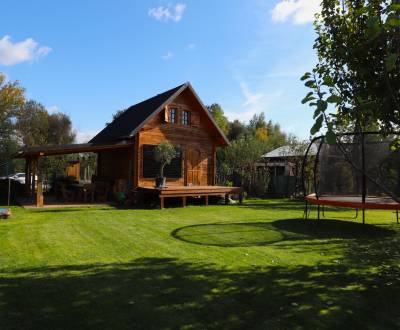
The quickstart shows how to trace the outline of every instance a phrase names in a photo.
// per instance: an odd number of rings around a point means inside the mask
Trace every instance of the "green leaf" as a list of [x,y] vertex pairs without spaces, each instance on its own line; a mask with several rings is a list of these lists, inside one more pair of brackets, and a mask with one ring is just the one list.
[[309,92],[306,96],[302,101],[301,103],[304,104],[310,101],[315,100],[315,97],[313,96],[313,92]]
[[397,60],[399,56],[399,54],[395,53],[391,53],[386,59],[386,67],[387,71],[391,72],[392,71],[395,69]]
[[323,78],[324,84],[325,85],[329,87],[333,87],[334,86],[334,82],[332,77],[328,76],[326,76]]
[[400,9],[400,4],[396,4],[394,3],[390,5],[387,8],[387,12],[395,11],[399,11]]
[[313,116],[313,119],[317,118],[321,113],[322,112],[318,109],[316,109]]
[[310,78],[311,77],[311,73],[310,72],[306,72],[301,78],[301,81],[303,81]]
[[392,14],[388,15],[386,22],[386,26],[387,25],[390,27],[396,27],[400,26],[400,20],[395,14]]
[[332,103],[337,104],[341,103],[342,99],[338,96],[336,95],[332,95],[328,97],[326,101],[329,103]]
[[317,101],[317,108],[322,112],[326,110],[328,106],[328,103],[325,101],[320,99],[320,100]]
[[321,114],[316,120],[313,126],[310,131],[311,135],[314,135],[321,129],[323,121],[323,115]]
[[305,84],[305,86],[312,88],[316,87],[315,86],[315,80],[308,80]]
[[399,139],[395,139],[397,140],[392,141],[390,145],[390,150],[392,151],[396,151],[400,149],[400,141]]
[[374,16],[369,18],[368,18],[366,22],[367,28],[366,32],[369,40],[372,40],[377,38],[381,32],[380,20],[378,17]]
[[336,135],[333,131],[329,129],[326,134],[325,137],[328,144],[335,144],[336,142]]

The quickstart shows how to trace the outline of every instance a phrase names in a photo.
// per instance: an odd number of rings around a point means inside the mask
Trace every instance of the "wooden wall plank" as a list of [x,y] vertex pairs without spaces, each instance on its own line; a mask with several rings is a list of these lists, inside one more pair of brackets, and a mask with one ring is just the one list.
[[[186,184],[186,155],[189,149],[200,150],[201,159],[199,165],[201,173],[200,176],[200,185],[214,185],[215,167],[214,154],[216,142],[213,135],[214,133],[210,128],[206,116],[198,104],[188,93],[183,93],[167,106],[170,108],[175,106],[179,112],[177,116],[179,122],[175,124],[165,123],[165,112],[163,111],[153,117],[147,122],[139,133],[138,146],[138,186],[147,187],[154,187],[154,179],[142,178],[143,171],[142,167],[143,163],[142,150],[144,144],[158,144],[165,141],[170,141],[173,145],[178,146],[183,150],[183,165],[182,163],[183,173],[182,178],[176,179],[167,179],[168,186],[182,186]],[[183,109],[191,113],[190,118],[198,117],[197,127],[181,124],[181,118],[180,113]]]

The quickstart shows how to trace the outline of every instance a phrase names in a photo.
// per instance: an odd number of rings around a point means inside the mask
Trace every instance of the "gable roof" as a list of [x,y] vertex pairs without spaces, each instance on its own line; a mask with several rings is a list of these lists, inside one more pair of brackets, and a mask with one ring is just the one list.
[[[304,156],[304,155],[306,151],[304,150],[305,151],[296,150],[290,146],[285,145],[287,146],[282,146],[267,153],[262,156],[262,158],[278,158],[295,157],[299,157]],[[316,145],[312,144],[310,149],[309,152],[310,155],[316,155],[318,149]]]
[[195,92],[189,82],[183,84],[132,106],[126,110],[89,141],[89,143],[108,143],[133,138],[134,136],[152,116],[158,113],[169,103],[179,95],[186,89],[189,88],[209,118],[226,145],[229,145],[229,142],[214,120],[211,115]]

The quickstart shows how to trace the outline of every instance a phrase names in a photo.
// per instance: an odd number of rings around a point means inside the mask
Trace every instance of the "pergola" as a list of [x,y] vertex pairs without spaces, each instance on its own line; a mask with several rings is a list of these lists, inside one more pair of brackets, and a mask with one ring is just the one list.
[[[134,147],[134,141],[123,141],[110,144],[95,144],[91,143],[81,144],[75,144],[52,146],[44,146],[25,148],[16,154],[13,158],[21,158],[25,159],[25,192],[27,196],[32,196],[34,199],[37,207],[41,207],[44,205],[43,194],[43,185],[42,176],[39,169],[39,160],[41,157],[61,155],[89,152],[98,152],[108,150],[113,150]],[[37,176],[37,182],[35,179]]]

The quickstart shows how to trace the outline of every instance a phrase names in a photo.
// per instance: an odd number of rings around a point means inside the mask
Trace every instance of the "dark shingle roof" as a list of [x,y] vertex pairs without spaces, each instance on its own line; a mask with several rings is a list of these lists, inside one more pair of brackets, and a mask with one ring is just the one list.
[[93,143],[107,143],[132,137],[133,132],[144,122],[171,97],[183,87],[188,84],[183,84],[174,88],[130,107],[121,115],[108,125],[93,138],[88,142]]

